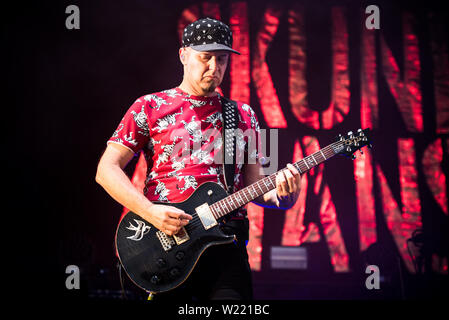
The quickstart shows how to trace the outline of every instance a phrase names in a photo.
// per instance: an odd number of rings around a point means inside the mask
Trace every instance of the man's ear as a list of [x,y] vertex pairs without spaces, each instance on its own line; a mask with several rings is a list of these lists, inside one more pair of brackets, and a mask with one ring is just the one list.
[[180,48],[179,53],[180,60],[183,65],[187,64],[186,63],[186,52],[185,48]]

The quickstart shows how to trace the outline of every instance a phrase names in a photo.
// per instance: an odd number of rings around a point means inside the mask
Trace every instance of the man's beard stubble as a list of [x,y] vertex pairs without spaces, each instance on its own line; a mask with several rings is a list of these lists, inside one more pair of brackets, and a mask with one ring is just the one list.
[[205,93],[213,93],[218,85],[215,81],[211,81],[202,86],[201,87]]

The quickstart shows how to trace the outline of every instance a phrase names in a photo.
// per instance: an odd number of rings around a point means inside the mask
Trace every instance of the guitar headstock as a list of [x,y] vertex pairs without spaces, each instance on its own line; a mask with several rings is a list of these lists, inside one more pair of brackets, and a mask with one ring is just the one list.
[[336,146],[338,147],[334,149],[335,153],[342,154],[351,158],[352,159],[356,159],[354,154],[358,149],[363,154],[362,148],[366,146],[372,149],[372,146],[369,135],[371,129],[367,128],[368,129],[359,129],[355,134],[351,131],[348,132],[346,136],[341,135],[341,134],[337,136],[337,142],[342,142]]

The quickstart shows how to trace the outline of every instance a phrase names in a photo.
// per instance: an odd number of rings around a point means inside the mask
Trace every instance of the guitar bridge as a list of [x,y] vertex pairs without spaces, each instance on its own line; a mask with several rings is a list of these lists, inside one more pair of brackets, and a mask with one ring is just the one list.
[[179,245],[189,240],[190,238],[186,231],[184,227],[176,234],[172,236],[178,245]]
[[195,209],[205,229],[206,230],[210,229],[210,228],[215,226],[218,224],[207,202],[196,208]]

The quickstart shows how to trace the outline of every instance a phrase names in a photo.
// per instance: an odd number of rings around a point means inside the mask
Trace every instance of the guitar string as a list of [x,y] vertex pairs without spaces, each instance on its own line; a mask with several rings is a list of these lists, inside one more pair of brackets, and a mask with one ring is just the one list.
[[[238,194],[242,200],[243,199],[242,194],[247,199],[251,198],[255,199],[245,189],[249,188],[244,188],[231,195],[228,200],[222,199],[218,201],[211,205],[211,210],[213,215],[216,219],[221,217],[232,211],[236,210],[248,202],[241,204],[237,197]],[[316,164],[312,166],[312,168],[320,164],[336,154],[333,149],[331,144],[330,145],[296,162],[297,165],[302,173],[306,172],[306,171],[311,169],[305,163],[306,159],[312,157]],[[270,179],[270,183],[274,185],[275,173],[256,182],[258,187],[261,191],[265,193],[269,191],[270,189],[266,191],[261,187],[260,183],[262,180],[266,180]],[[194,227],[196,227],[202,224],[201,219],[196,215],[188,225]],[[231,208],[231,211],[224,213],[226,214],[221,213],[220,204],[226,208]],[[229,199],[232,199],[233,202],[237,203],[238,207],[235,209],[235,205],[231,204]],[[319,152],[321,152],[325,155],[320,155],[322,160],[318,159],[318,162],[317,160]],[[267,187],[264,181],[263,186]],[[340,144],[343,142],[337,142],[336,144]],[[218,207],[214,209],[215,205]],[[255,187],[253,186],[253,187],[255,191]],[[229,209],[225,210],[228,211]]]
[[[334,145],[332,144],[296,162],[302,173],[303,173],[310,169],[304,163],[308,157],[313,157],[316,164],[313,165],[312,168],[317,165],[321,164],[323,162],[336,154],[332,147]],[[270,189],[266,191],[262,189],[263,186],[267,187],[265,182],[269,179],[270,181],[269,183],[273,185],[276,174],[272,174],[241,190],[240,190],[232,195],[232,201],[238,203],[239,207],[243,205],[238,201],[237,194],[243,199],[242,194],[246,199],[250,198],[254,199],[251,194],[246,191],[252,186],[255,191],[255,185],[264,193],[268,192]],[[226,214],[222,214],[220,207],[223,207],[223,204],[226,207],[231,207],[231,211],[236,210],[235,205],[233,205],[228,201],[230,200],[222,199],[213,204],[217,204],[219,212],[216,214],[220,217]],[[324,153],[324,158],[319,164],[316,159],[320,151]],[[339,142],[333,143],[336,144],[341,144],[340,140]],[[323,154],[319,156],[323,159]],[[265,183],[261,183],[264,179]]]
[[[262,192],[263,194],[275,188],[268,188],[265,182],[269,180],[273,186],[276,175],[276,173],[274,173],[233,194],[212,204],[211,207],[211,212],[214,218],[217,219],[233,211],[234,211],[258,197],[259,196],[253,197],[249,190],[252,185],[255,190],[255,184]],[[340,152],[335,152],[335,148],[338,148],[345,144],[345,141],[337,141],[295,162],[295,166],[299,169],[302,174],[308,171],[334,156]],[[199,216],[195,216],[187,226],[196,227],[202,224],[201,220]],[[252,199],[241,204],[237,197],[238,194],[243,201],[242,194],[247,200]],[[307,165],[306,161],[310,161],[311,157],[315,163],[311,162],[311,166]],[[225,213],[222,213],[222,208],[226,207]],[[263,191],[264,184],[267,189],[267,191]],[[234,201],[239,206],[235,207]],[[321,161],[318,157],[318,154],[322,159]],[[265,183],[260,184],[263,180]]]
[[[231,212],[236,210],[247,203],[241,204],[237,198],[237,194],[243,199],[242,194],[247,199],[252,199],[249,202],[255,199],[249,191],[249,187],[253,186],[253,189],[256,190],[254,184],[264,193],[268,192],[275,188],[268,189],[268,191],[264,191],[262,187],[263,186],[267,187],[265,181],[261,186],[259,182],[270,180],[270,182],[273,186],[276,173],[273,174],[262,179],[243,189],[238,191],[230,196],[220,200],[210,206],[217,206],[217,209],[211,208],[212,215],[217,219]],[[299,167],[301,173],[304,173],[327,160],[337,154],[332,148],[345,143],[341,141],[337,141],[311,154],[296,162],[297,167]],[[196,214],[187,226],[194,227],[200,226],[202,223],[199,216]],[[310,167],[308,167],[305,161],[313,157],[315,164]],[[220,210],[224,206],[227,212],[223,214]],[[235,205],[231,204],[229,199],[238,204],[236,209]],[[317,161],[318,155],[323,159]],[[228,207],[232,209],[229,211]],[[324,155],[319,154],[320,152]]]
[[[268,188],[267,185],[268,184],[274,185],[275,173],[260,180],[252,185],[237,192],[232,195],[231,201],[238,204],[237,208],[228,200],[224,199],[218,201],[213,205],[217,204],[218,208],[216,216],[221,217],[222,215],[220,207],[229,207],[233,210],[230,211],[236,210],[239,206],[240,207],[256,198],[246,191],[252,186],[254,190],[256,190],[255,185],[261,190],[263,194],[274,188]],[[336,153],[328,146],[298,161],[297,166],[303,174],[306,171],[304,163],[305,159],[312,156],[316,164],[313,165],[313,167],[332,157]],[[247,202],[240,203],[238,196],[243,200],[243,196],[247,199],[253,199]],[[320,151],[323,152],[324,156],[320,155],[321,158],[320,163],[316,160],[318,155]],[[303,169],[300,168],[302,164]]]

